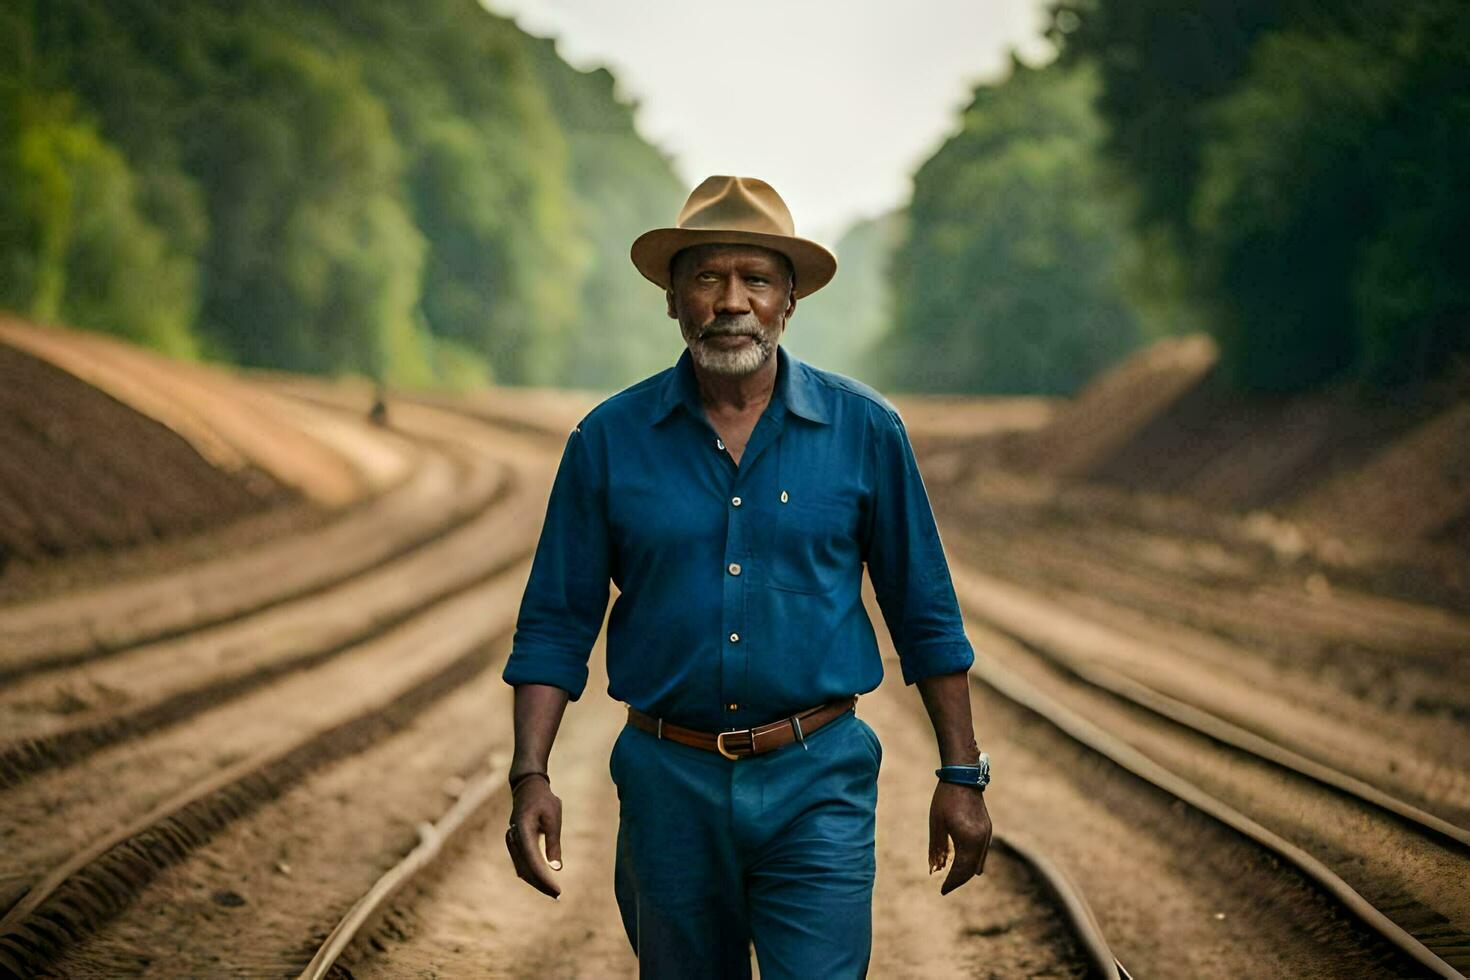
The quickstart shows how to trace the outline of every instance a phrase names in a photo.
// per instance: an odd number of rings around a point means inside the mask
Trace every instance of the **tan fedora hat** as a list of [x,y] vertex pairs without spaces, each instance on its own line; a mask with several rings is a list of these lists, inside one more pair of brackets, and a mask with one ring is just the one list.
[[670,263],[676,252],[687,247],[708,243],[756,244],[782,253],[790,259],[795,271],[795,297],[807,296],[828,283],[836,273],[837,259],[823,246],[794,234],[794,223],[786,204],[769,184],[757,178],[712,175],[693,190],[677,218],[677,227],[650,230],[637,238],[631,248],[631,260],[645,278],[665,289],[670,287]]

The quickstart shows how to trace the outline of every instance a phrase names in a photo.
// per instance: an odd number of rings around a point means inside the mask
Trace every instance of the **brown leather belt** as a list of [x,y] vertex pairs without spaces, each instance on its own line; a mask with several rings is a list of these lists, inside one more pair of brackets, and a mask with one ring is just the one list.
[[781,720],[757,727],[714,733],[688,728],[664,721],[628,705],[628,723],[642,730],[679,743],[719,753],[727,758],[736,759],[764,753],[802,739],[855,706],[859,696],[854,694],[805,710]]

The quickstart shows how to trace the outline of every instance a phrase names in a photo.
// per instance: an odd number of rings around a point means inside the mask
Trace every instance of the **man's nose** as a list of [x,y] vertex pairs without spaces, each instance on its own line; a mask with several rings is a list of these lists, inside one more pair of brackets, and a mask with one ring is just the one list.
[[714,313],[719,314],[740,314],[750,312],[750,307],[747,293],[739,276],[726,277],[716,299]]

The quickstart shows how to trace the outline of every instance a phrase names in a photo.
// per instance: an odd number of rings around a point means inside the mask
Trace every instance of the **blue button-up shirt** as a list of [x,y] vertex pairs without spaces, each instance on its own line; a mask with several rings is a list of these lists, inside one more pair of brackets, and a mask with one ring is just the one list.
[[620,592],[609,617],[606,650],[609,695],[672,722],[711,731],[760,725],[839,696],[873,690],[884,675],[875,635],[860,594],[865,562],[906,682],[968,668],[973,661],[938,530],[903,421],[881,394],[856,380],[806,364],[778,345],[775,389],[737,464],[706,417],[687,348],[674,366],[607,398],[581,420],[565,444],[519,613],[504,681],[556,685],[579,699],[588,679],[587,661],[602,624],[612,580]]

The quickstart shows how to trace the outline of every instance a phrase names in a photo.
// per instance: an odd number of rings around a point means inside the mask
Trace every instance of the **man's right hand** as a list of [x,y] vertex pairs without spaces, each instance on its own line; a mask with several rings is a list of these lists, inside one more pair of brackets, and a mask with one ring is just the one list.
[[[547,780],[539,776],[529,776],[519,782],[514,791],[510,824],[506,834],[507,846],[518,877],[552,898],[559,898],[560,888],[554,879],[553,870],[559,871],[562,867],[560,838],[561,822],[561,801],[552,791]],[[543,834],[546,841],[544,858],[539,839]]]

